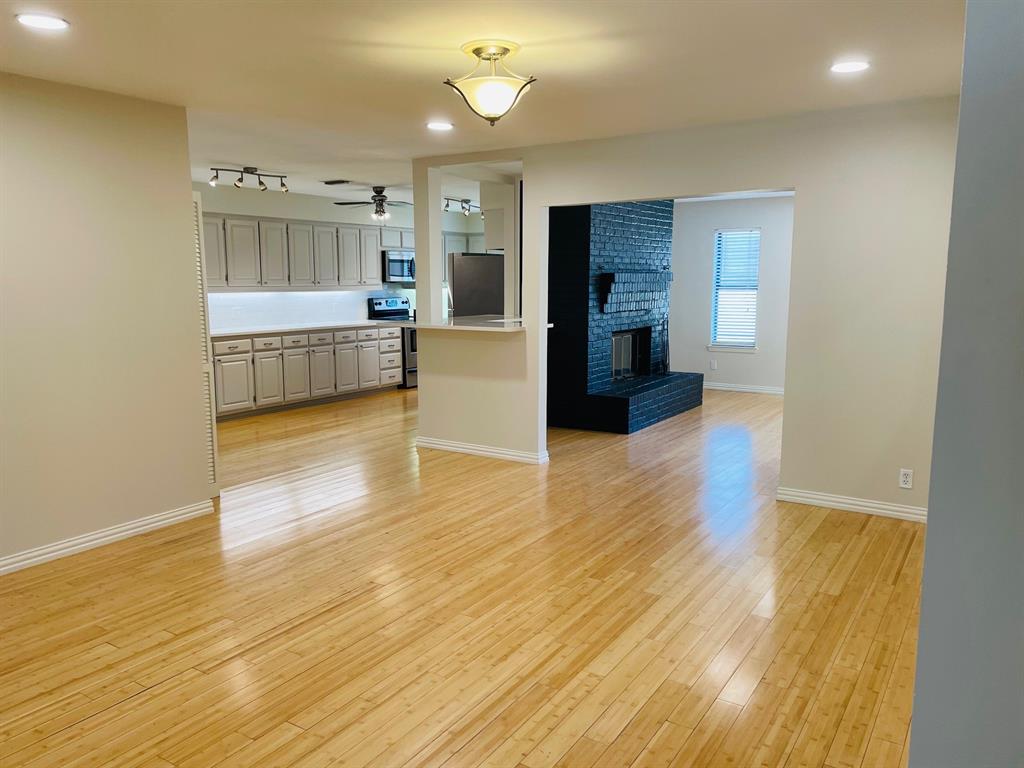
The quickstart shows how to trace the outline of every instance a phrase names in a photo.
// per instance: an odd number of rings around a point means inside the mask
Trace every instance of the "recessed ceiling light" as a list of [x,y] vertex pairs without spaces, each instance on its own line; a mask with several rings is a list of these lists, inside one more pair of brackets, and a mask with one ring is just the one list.
[[847,60],[833,63],[830,69],[833,73],[842,74],[848,74],[861,72],[867,70],[870,66],[869,62],[862,60]]
[[59,17],[41,14],[27,13],[16,15],[17,20],[23,25],[34,29],[54,31],[66,30],[70,26],[67,21]]
[[431,121],[427,123],[427,128],[433,131],[449,131],[453,129],[453,124],[446,121]]

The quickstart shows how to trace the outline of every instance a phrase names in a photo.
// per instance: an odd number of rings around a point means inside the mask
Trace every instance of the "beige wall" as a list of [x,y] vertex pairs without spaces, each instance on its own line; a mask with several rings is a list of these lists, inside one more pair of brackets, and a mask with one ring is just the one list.
[[[371,217],[372,206],[335,206],[332,198],[305,194],[275,192],[273,186],[265,192],[249,188],[237,189],[229,182],[212,187],[207,183],[193,182],[193,189],[201,194],[204,211],[229,214],[347,223],[378,227],[382,224]],[[468,232],[483,232],[483,225],[478,216],[466,216],[456,213],[441,211],[442,225],[445,231]],[[387,226],[414,227],[414,208],[410,206],[393,206],[390,210],[392,217],[386,222]]]
[[[769,197],[737,200],[677,202],[674,207],[670,317],[670,351],[673,370],[703,372],[707,383],[781,391],[784,387],[793,213],[793,197]],[[760,228],[761,242],[756,327],[756,350],[710,350],[715,232],[720,229],[745,229]],[[711,360],[717,364],[717,371],[710,368]]]
[[0,354],[3,362],[0,392],[2,497],[1,557],[199,502],[209,497],[205,466],[198,312],[185,109],[31,79],[0,74],[0,264]]
[[[636,136],[417,160],[415,168],[492,160],[524,160],[523,315],[529,326],[520,376],[511,392],[507,375],[492,386],[485,371],[479,372],[474,391],[487,408],[517,408],[521,416],[513,425],[502,424],[487,435],[490,445],[538,453],[544,451],[546,414],[547,207],[555,205],[697,196],[729,191],[795,188],[794,223],[781,486],[809,491],[919,507],[926,505],[942,308],[957,103],[952,97]],[[900,467],[916,470],[915,489],[903,492],[896,485]],[[460,414],[469,413],[453,402],[446,404],[452,434],[459,434]]]

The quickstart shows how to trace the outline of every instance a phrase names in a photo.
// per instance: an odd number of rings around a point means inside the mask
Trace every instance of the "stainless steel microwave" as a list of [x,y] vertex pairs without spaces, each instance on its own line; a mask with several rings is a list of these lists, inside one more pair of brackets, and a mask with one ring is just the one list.
[[383,273],[385,282],[404,283],[410,283],[415,282],[415,252],[410,250],[385,250],[384,255]]

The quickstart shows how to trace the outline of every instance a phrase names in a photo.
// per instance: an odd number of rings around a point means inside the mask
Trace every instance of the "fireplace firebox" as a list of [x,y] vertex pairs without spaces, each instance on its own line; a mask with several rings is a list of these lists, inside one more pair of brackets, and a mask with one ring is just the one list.
[[650,374],[651,340],[651,326],[612,332],[611,338],[612,344],[612,379],[617,381]]

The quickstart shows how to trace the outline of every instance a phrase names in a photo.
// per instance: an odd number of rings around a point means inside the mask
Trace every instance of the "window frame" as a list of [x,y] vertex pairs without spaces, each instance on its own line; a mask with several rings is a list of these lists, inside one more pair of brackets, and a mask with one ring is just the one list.
[[[710,328],[710,341],[706,350],[724,352],[755,353],[758,349],[758,328],[759,322],[761,249],[763,237],[763,228],[759,227],[716,227],[712,232],[711,287]],[[733,343],[717,341],[717,315],[719,287],[716,278],[718,263],[718,240],[721,233],[738,232],[757,233],[757,263],[753,333],[752,343]]]

